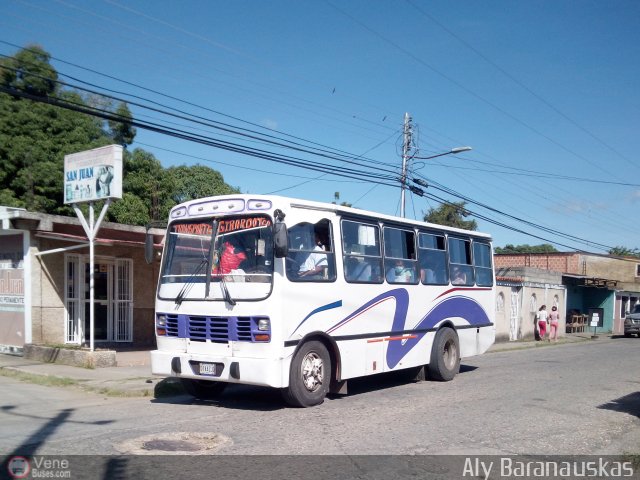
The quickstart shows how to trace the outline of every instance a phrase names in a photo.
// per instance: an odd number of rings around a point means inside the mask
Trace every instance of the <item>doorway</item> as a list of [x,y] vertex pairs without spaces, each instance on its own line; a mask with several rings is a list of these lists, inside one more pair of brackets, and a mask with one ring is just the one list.
[[[133,294],[132,289],[132,261],[128,259],[119,259],[107,257],[95,257],[94,262],[94,325],[93,334],[95,342],[132,342],[132,333]],[[74,255],[67,255],[65,263],[65,317],[65,343],[80,344],[90,342],[90,266],[88,256]]]
[[[113,296],[111,291],[113,272],[113,265],[105,262],[100,263],[96,261],[94,264],[94,341],[107,341],[111,339],[110,333],[112,322],[112,312],[110,308],[110,300]],[[85,263],[85,284],[84,315],[84,342],[90,343],[90,289],[88,288],[90,283],[90,263]]]

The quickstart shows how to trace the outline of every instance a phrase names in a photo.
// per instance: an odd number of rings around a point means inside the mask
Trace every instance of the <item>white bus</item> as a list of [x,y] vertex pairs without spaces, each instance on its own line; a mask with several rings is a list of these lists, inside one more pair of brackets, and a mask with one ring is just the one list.
[[322,403],[327,393],[346,393],[347,379],[407,368],[418,379],[452,380],[459,370],[460,359],[484,353],[494,342],[494,280],[491,239],[487,234],[451,228],[330,204],[282,197],[240,194],[188,201],[171,209],[158,285],[155,318],[157,349],[151,353],[153,374],[179,377],[186,391],[199,399],[214,399],[230,382],[279,388],[290,405],[306,407]]

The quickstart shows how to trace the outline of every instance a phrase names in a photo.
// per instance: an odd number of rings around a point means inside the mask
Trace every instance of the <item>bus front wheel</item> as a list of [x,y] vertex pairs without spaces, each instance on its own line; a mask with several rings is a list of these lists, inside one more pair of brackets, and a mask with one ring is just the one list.
[[212,400],[218,398],[226,388],[227,383],[214,381],[180,378],[181,383],[185,391],[193,397],[203,400]]
[[289,379],[289,386],[282,391],[284,399],[289,405],[297,407],[309,407],[322,403],[328,391],[331,378],[331,360],[328,352],[324,344],[318,341],[310,341],[303,344],[294,355],[291,363]]
[[448,327],[439,330],[436,334],[433,344],[431,355],[431,360],[428,366],[428,370],[429,378],[439,381],[451,381],[459,371],[460,365],[460,353],[458,336],[454,330]]

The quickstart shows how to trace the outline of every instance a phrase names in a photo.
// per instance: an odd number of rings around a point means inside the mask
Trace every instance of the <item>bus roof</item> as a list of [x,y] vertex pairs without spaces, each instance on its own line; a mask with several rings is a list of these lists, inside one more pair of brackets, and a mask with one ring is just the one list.
[[272,205],[271,211],[286,206],[293,208],[307,209],[325,211],[345,214],[352,217],[367,217],[371,219],[384,220],[395,223],[402,223],[408,225],[425,228],[430,228],[458,234],[485,238],[491,240],[490,234],[420,221],[344,206],[331,203],[311,201],[302,199],[273,195],[245,194],[233,194],[200,198],[182,203],[173,207],[170,214],[170,220],[174,220],[173,212],[183,207],[189,210],[190,206],[207,203],[212,201],[229,200],[237,199],[246,202],[250,200],[257,201],[270,201]]

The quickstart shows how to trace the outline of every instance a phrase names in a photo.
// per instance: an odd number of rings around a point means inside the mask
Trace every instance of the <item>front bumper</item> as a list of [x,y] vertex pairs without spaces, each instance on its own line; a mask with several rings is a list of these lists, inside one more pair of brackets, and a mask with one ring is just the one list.
[[624,327],[624,331],[625,335],[628,334],[640,334],[640,323],[636,323],[632,324],[625,324]]
[[[153,350],[151,354],[151,366],[152,374],[157,375],[234,383],[283,388],[288,386],[288,371],[290,359],[273,359],[219,356],[171,351]],[[198,365],[200,362],[220,365],[215,375],[203,375],[199,373]]]

